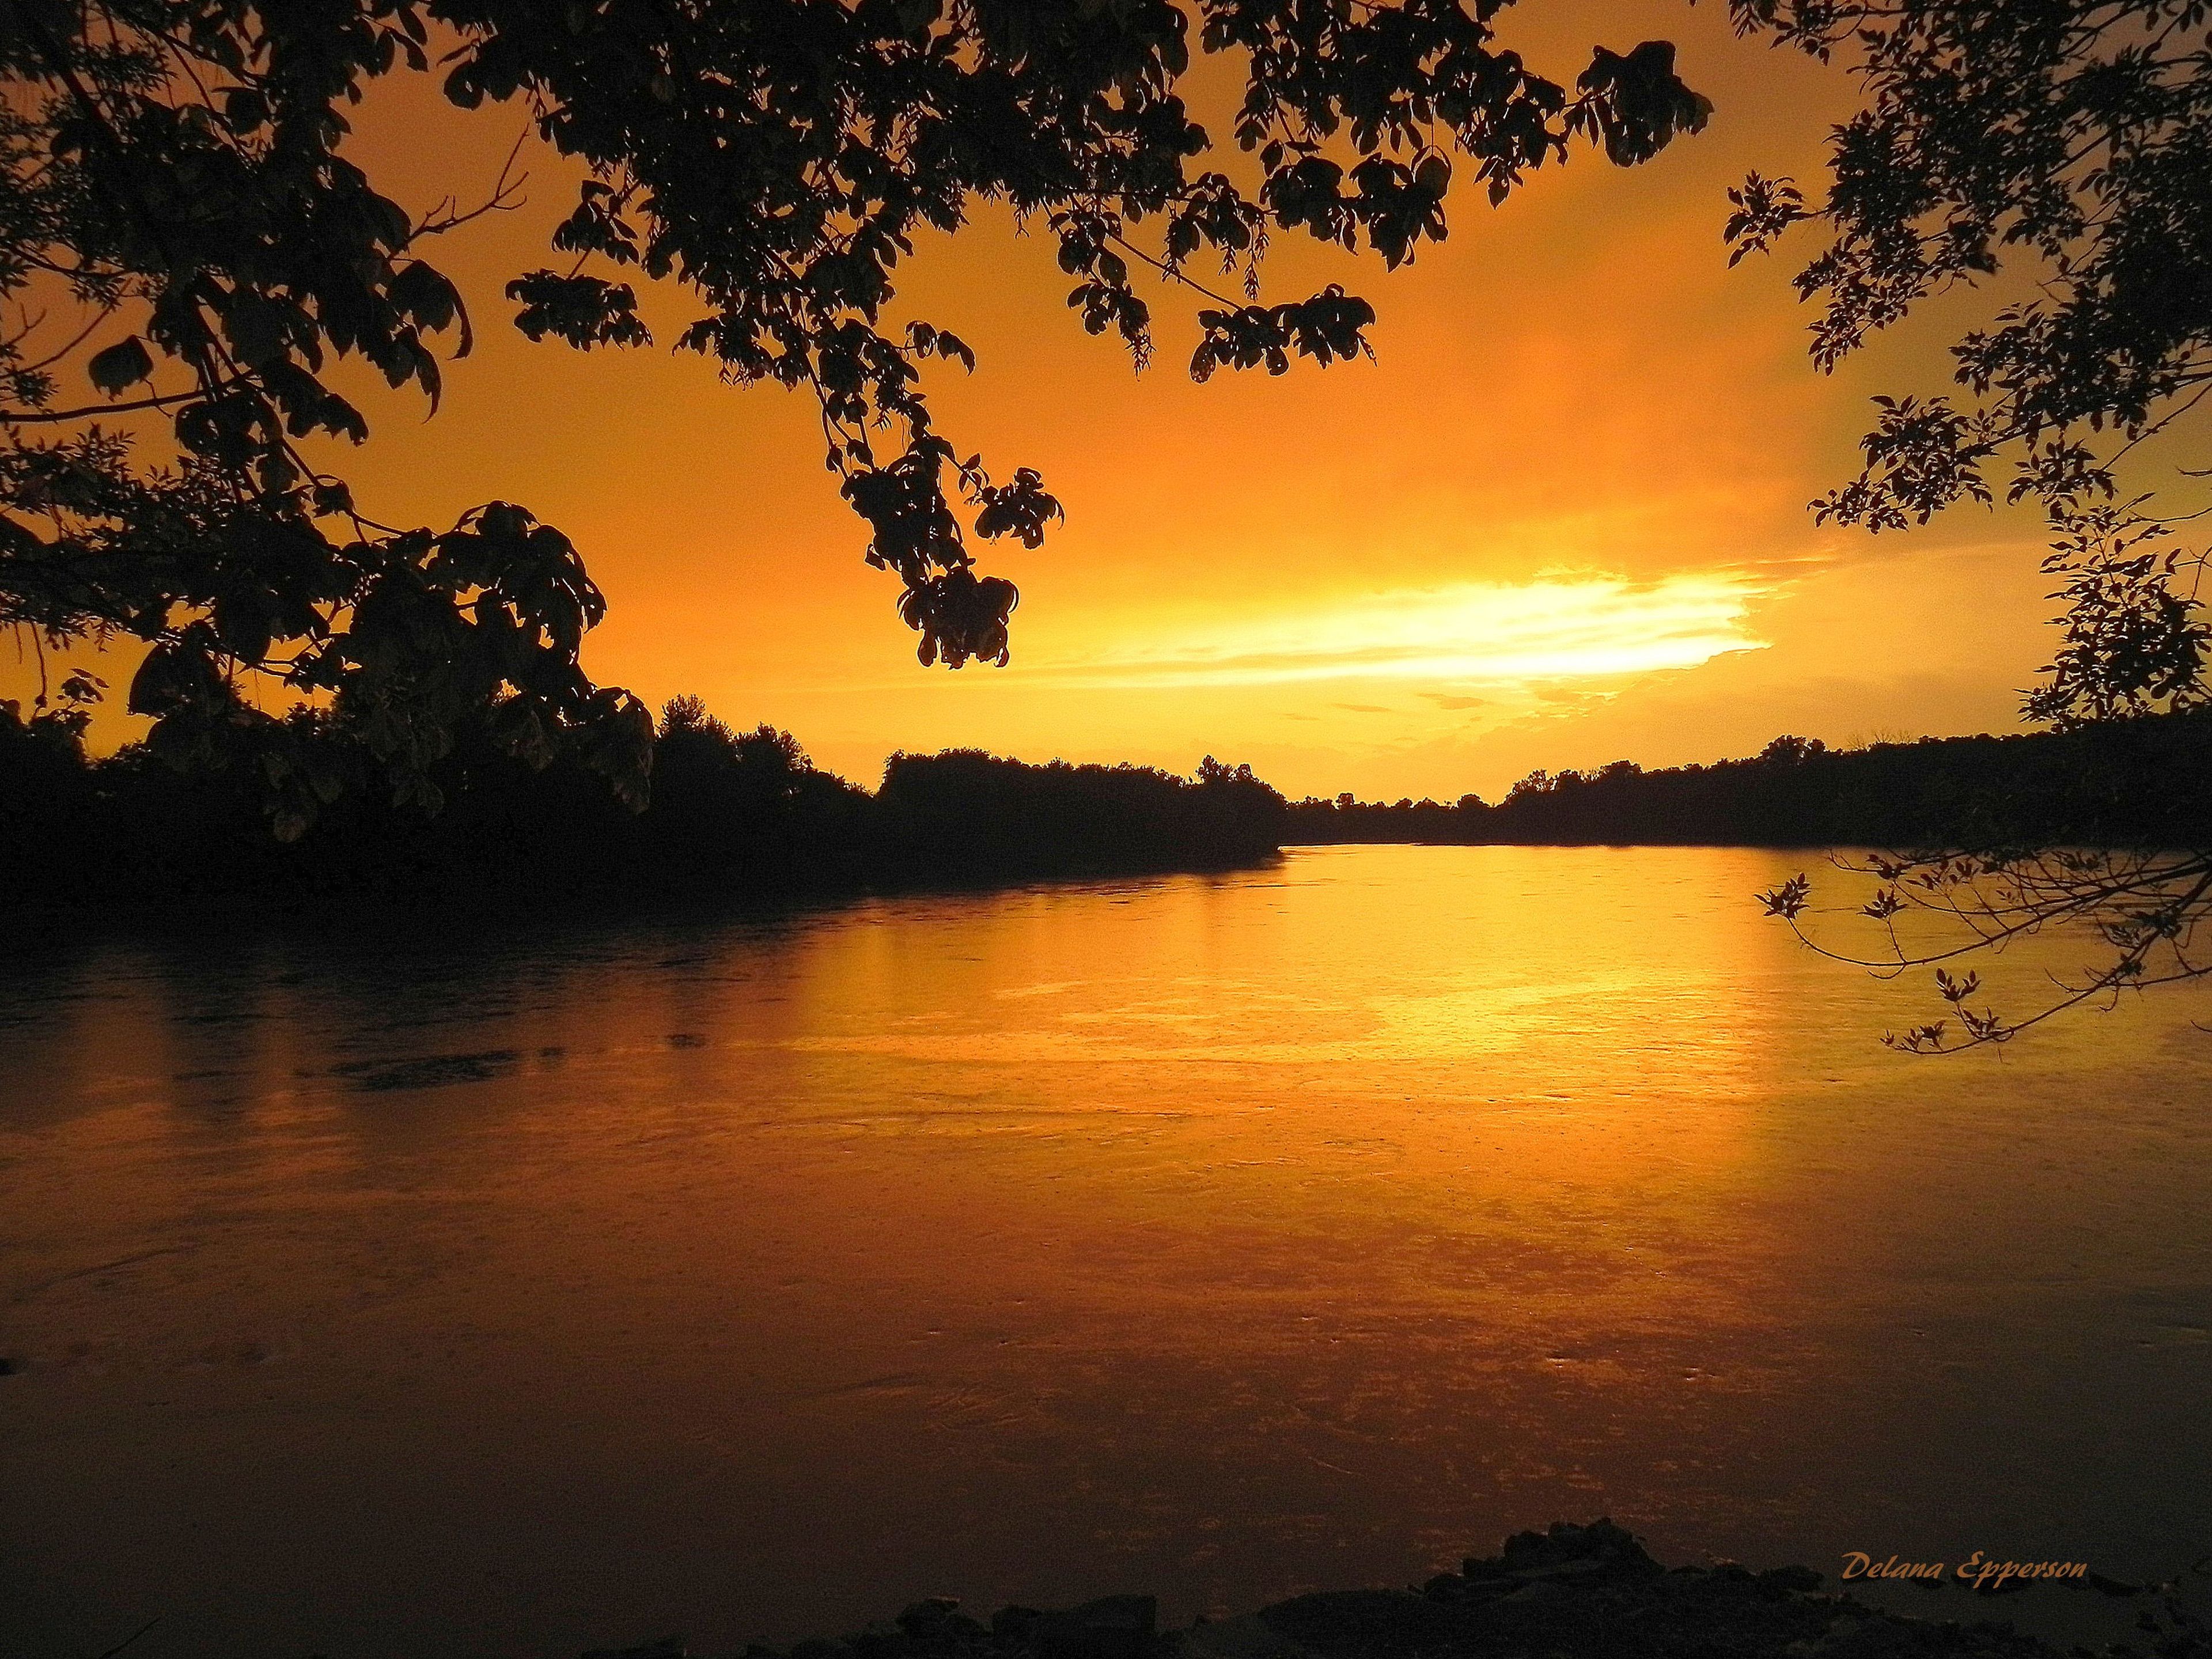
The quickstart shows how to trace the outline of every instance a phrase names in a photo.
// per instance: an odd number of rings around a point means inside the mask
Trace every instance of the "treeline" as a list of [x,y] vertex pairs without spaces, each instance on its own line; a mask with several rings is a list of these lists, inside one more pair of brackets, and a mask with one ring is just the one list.
[[677,698],[664,709],[655,736],[648,805],[633,812],[584,764],[563,757],[534,769],[482,739],[465,740],[434,769],[439,808],[394,804],[364,756],[313,715],[297,715],[328,796],[311,824],[282,839],[258,759],[177,769],[137,746],[99,761],[86,757],[78,726],[61,718],[23,720],[14,705],[0,704],[0,894],[72,909],[252,898],[256,903],[351,897],[543,902],[597,895],[781,894],[918,884],[1223,867],[1261,859],[1281,844],[1285,802],[1249,769],[1206,760],[1193,780],[1139,766],[1032,765],[973,751],[894,756],[873,794],[813,766],[792,736],[767,726],[740,733],[710,714],[696,698]]
[[1493,805],[1468,795],[1455,804],[1407,800],[1389,805],[1309,799],[1289,807],[1286,838],[1292,842],[1405,842],[1490,844],[1703,844],[1990,849],[2054,845],[2182,848],[2212,842],[2212,710],[2106,723],[2072,731],[1887,743],[1839,752],[1814,739],[1780,736],[1755,757],[1648,771],[1626,760],[1593,771],[1532,772]]
[[2056,733],[1932,739],[1844,751],[1785,736],[1750,758],[1649,771],[1626,761],[1589,772],[1531,773],[1497,804],[1307,799],[1292,805],[1249,770],[1206,760],[1193,780],[1135,765],[1028,764],[972,750],[892,757],[872,794],[815,767],[787,732],[732,730],[690,697],[665,708],[655,734],[649,806],[633,812],[585,764],[566,758],[535,769],[480,738],[465,741],[434,768],[440,808],[394,802],[363,754],[315,714],[294,716],[327,796],[312,825],[286,840],[258,750],[179,769],[137,746],[100,761],[86,757],[80,723],[0,705],[0,901],[76,909],[246,900],[259,904],[350,897],[538,902],[591,895],[781,893],[1232,866],[1260,860],[1285,843],[1745,844],[1984,849],[2050,845],[2194,847],[2212,843],[2212,712],[2152,717]]

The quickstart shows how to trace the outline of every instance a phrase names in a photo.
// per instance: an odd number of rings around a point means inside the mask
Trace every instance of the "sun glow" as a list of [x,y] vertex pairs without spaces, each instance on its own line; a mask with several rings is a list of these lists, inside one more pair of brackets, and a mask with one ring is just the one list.
[[1748,630],[1747,611],[1768,589],[1740,574],[1683,574],[1643,585],[1612,575],[1559,575],[1516,585],[1473,583],[1328,600],[1297,612],[1139,640],[1095,658],[1053,665],[1045,677],[1063,684],[1117,689],[1247,685],[1364,679],[1494,684],[1627,675],[1690,667],[1726,653],[1765,648],[1767,642]]

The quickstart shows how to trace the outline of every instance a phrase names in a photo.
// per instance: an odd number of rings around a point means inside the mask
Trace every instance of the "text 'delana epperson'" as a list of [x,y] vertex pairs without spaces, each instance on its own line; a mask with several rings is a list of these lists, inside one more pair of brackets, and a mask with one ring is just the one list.
[[1841,1578],[1905,1578],[1940,1583],[1951,1576],[1975,1589],[1994,1589],[2009,1583],[2039,1580],[2084,1578],[2088,1570],[2086,1563],[2051,1560],[2026,1562],[1987,1559],[1978,1550],[1951,1571],[1943,1561],[1917,1562],[1903,1560],[1894,1554],[1879,1560],[1863,1552],[1852,1551],[1844,1553]]

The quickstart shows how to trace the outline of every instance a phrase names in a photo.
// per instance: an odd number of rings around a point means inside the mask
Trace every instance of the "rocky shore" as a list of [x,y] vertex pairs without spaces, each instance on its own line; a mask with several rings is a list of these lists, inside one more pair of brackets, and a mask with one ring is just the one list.
[[[1626,1530],[1604,1519],[1587,1526],[1565,1522],[1509,1538],[1499,1557],[1467,1559],[1461,1572],[1441,1574],[1417,1589],[1347,1590],[1304,1595],[1243,1617],[1161,1631],[1153,1597],[1116,1595],[1057,1612],[1009,1606],[981,1622],[943,1596],[917,1602],[890,1621],[839,1639],[804,1641],[787,1650],[750,1647],[744,1659],[2059,1659],[2060,1650],[1994,1618],[1964,1622],[1905,1618],[1824,1589],[1822,1575],[1799,1565],[1757,1572],[1738,1565],[1663,1567]],[[2212,1659],[2209,1632],[2161,1586],[2129,1586],[2095,1577],[2068,1588],[2135,1601],[2136,1639],[2105,1646],[2096,1659]],[[584,1659],[685,1659],[682,1642],[675,1640],[586,1655]]]

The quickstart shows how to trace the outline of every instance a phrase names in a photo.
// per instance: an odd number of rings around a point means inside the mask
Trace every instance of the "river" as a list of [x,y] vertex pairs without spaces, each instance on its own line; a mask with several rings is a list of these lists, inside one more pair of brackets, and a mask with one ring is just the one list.
[[[568,1655],[682,1632],[697,1654],[856,1626],[928,1593],[1048,1606],[1130,1588],[1158,1592],[1167,1617],[1253,1607],[1299,1589],[1415,1580],[1520,1527],[1611,1514],[1670,1560],[1805,1561],[1832,1575],[1843,1553],[2080,1559],[2113,1576],[2172,1571],[2212,1548],[2212,999],[2183,990],[2054,1022],[1999,1051],[1911,1060],[1877,1038],[1934,1012],[1924,981],[1889,985],[1810,955],[1751,900],[1808,857],[1746,849],[1301,848],[1250,872],[868,900],[787,915],[260,927],[11,941],[0,1019],[0,1652],[91,1657],[155,1620],[131,1656]],[[2088,949],[2049,939],[1997,964],[2014,1006]]]

